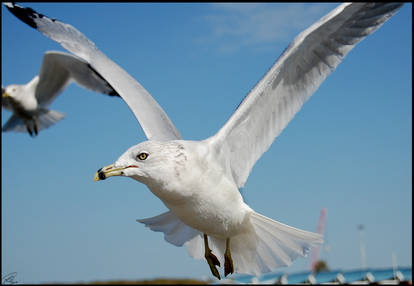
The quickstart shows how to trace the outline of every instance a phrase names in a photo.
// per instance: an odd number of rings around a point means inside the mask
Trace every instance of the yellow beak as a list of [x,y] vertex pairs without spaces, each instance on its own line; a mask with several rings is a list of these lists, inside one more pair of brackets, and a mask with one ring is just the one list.
[[113,164],[111,164],[100,169],[95,173],[94,180],[95,181],[103,180],[109,177],[114,176],[118,176],[122,175],[122,171],[126,168],[114,168]]
[[121,167],[115,168],[113,163],[100,169],[96,172],[94,176],[94,180],[95,182],[97,181],[104,180],[109,177],[114,176],[120,176],[124,175],[124,172],[123,171],[128,168],[138,168],[138,166],[134,165],[130,165],[125,167]]

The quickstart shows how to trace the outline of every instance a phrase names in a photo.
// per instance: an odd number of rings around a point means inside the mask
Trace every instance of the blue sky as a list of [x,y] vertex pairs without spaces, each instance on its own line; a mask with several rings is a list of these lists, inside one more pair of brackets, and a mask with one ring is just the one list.
[[[393,250],[400,266],[412,266],[412,4],[408,3],[391,19],[352,50],[295,117],[255,166],[242,192],[248,204],[258,212],[292,226],[315,232],[321,209],[327,207],[326,236],[329,252],[321,251],[320,256],[333,269],[352,269],[361,267],[357,224],[365,224],[367,267],[391,267]],[[147,279],[159,277],[212,277],[205,261],[191,259],[184,247],[178,248],[164,241],[162,234],[151,231],[134,220],[162,214],[167,208],[145,186],[131,179],[115,178],[94,184],[93,175],[97,169],[113,162],[128,148],[146,139],[134,116],[123,101],[88,91],[73,84],[51,105],[51,109],[66,113],[66,118],[33,138],[21,133],[2,133],[2,275],[17,271],[16,281],[27,283],[59,281],[65,282],[118,279]],[[186,4],[135,3],[120,4],[24,3],[37,11],[75,26],[146,88],[165,110],[185,139],[198,140],[211,136],[226,122],[241,100],[262,76],[296,35],[336,6],[332,4]],[[2,84],[26,83],[38,73],[44,51],[64,49],[22,23],[2,6]],[[292,266],[278,271],[290,273],[309,269],[309,258],[296,260]],[[12,113],[2,110],[2,126]]]

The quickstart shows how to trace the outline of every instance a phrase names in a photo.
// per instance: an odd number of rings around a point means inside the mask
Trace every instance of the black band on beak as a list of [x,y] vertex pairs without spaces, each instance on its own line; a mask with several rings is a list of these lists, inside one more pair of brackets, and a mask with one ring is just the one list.
[[104,172],[102,172],[102,168],[101,168],[97,171],[99,179],[101,180],[105,180],[106,178],[106,176]]

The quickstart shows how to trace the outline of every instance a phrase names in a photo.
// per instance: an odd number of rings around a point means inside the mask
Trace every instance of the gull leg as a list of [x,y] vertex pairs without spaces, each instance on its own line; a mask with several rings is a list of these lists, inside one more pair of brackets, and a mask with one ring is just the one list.
[[230,245],[230,238],[227,238],[226,241],[226,248],[224,256],[225,262],[224,261],[225,274],[225,278],[228,274],[232,274],[234,272],[233,261],[231,256]]
[[214,255],[208,245],[208,239],[206,234],[204,234],[205,255],[205,257],[212,273],[212,274],[220,280],[221,279],[218,271],[215,266],[215,265],[220,266],[220,263],[216,256]]
[[30,136],[33,137],[33,133],[30,128],[29,125],[26,124],[26,128]]
[[35,120],[33,120],[34,127],[34,131],[36,136],[38,135],[38,129],[37,124]]

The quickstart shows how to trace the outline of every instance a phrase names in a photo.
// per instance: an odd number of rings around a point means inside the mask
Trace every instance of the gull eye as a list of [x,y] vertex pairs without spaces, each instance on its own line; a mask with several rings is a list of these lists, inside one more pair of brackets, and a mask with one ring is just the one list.
[[137,157],[139,160],[143,160],[147,159],[148,155],[148,153],[142,152],[143,153],[139,153],[137,156]]

